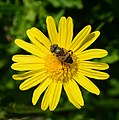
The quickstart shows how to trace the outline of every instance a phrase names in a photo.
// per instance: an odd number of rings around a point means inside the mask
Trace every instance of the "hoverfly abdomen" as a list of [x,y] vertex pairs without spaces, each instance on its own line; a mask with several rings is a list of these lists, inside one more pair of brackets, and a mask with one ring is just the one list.
[[70,54],[67,54],[64,60],[64,62],[71,63],[73,63],[73,60]]

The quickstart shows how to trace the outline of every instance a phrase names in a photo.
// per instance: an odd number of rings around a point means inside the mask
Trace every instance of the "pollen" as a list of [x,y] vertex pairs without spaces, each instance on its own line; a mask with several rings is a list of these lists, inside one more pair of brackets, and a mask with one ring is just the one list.
[[74,59],[73,58],[73,62],[72,64],[60,61],[57,57],[52,54],[48,55],[45,57],[45,68],[48,74],[48,78],[49,77],[55,82],[59,82],[57,81],[63,82],[67,82],[72,79],[74,75],[76,75],[78,68],[77,62],[75,61],[77,61],[75,57],[73,57]]

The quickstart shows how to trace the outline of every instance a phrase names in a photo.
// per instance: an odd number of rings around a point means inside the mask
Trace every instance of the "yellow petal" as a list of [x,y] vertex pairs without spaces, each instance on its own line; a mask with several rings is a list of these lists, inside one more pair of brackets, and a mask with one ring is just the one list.
[[29,78],[23,82],[21,84],[19,87],[20,90],[27,90],[37,85],[43,81],[47,78],[46,72],[42,71],[44,72],[40,72],[36,74],[32,77]]
[[59,36],[59,45],[60,47],[65,48],[66,44],[66,40],[67,40],[66,36],[67,32],[66,27],[67,29],[66,23],[67,25],[67,21],[65,17],[61,17],[58,28],[59,34],[58,38]]
[[76,36],[73,40],[71,45],[69,49],[73,50],[74,52],[79,48],[81,47],[84,40],[89,34],[91,30],[91,26],[89,25],[88,25],[82,29]]
[[81,108],[79,107],[84,105],[84,103],[83,98],[80,90],[77,84],[74,80],[70,80],[69,82],[63,84],[64,88],[65,91],[68,97],[69,101],[73,104],[78,108]]
[[53,111],[56,107],[59,101],[61,93],[62,87],[62,83],[58,83],[54,82],[52,83],[51,83],[46,91],[45,95],[44,96],[41,104],[41,108],[42,110],[46,110],[49,105],[50,112],[51,111]]
[[49,49],[51,44],[50,40],[44,35],[41,31],[34,27],[31,28],[33,35],[34,33],[35,38],[40,42],[46,47],[48,48],[46,49]]
[[109,68],[108,64],[104,63],[95,62],[89,61],[80,61],[79,59],[79,68],[83,68],[86,69],[84,68],[90,69],[103,70],[108,69]]
[[109,53],[105,50],[101,49],[88,49],[90,50],[86,50],[80,53],[81,54],[75,53],[75,54],[79,59],[80,60],[88,60],[96,58],[100,58],[104,57]]
[[15,41],[16,45],[17,45],[21,48],[29,52],[42,58],[43,58],[47,55],[46,54],[42,52],[34,45],[26,42],[20,39],[16,39]]
[[55,86],[55,87],[52,99],[49,107],[50,111],[52,111],[57,107],[60,97],[62,89],[62,83],[60,82],[55,82],[51,84],[51,86]]
[[98,95],[100,94],[100,91],[96,85],[91,82],[88,78],[81,74],[76,74],[78,75],[73,78],[83,87],[90,92]]
[[56,25],[54,19],[50,16],[48,16],[46,20],[47,28],[49,36],[50,39],[52,44],[58,44],[58,39],[57,36],[58,38],[57,34],[58,34],[56,29]]
[[11,67],[13,70],[23,71],[30,70],[35,70],[44,69],[44,64],[34,63],[35,64],[27,63],[13,63]]
[[34,106],[37,102],[39,98],[43,92],[48,86],[51,82],[51,80],[49,78],[47,79],[41,83],[40,84],[34,91],[33,93],[32,102]]
[[50,104],[53,96],[52,96],[54,92],[55,88],[55,86],[53,86],[50,84],[45,93],[42,100],[41,104],[41,108],[42,110],[46,110]]
[[71,43],[73,36],[73,21],[71,17],[69,17],[67,18],[66,29],[66,40],[64,40],[64,46],[65,44],[64,48],[67,50],[69,50],[70,45],[71,47]]
[[49,102],[48,94],[49,92],[48,87],[43,97],[41,104],[41,108],[42,110],[46,110],[48,108]]
[[29,71],[21,74],[15,74],[12,76],[14,80],[23,80],[31,77],[40,72],[42,71],[38,70],[31,70],[33,71]]
[[91,78],[102,80],[104,80],[109,78],[109,75],[107,73],[94,70],[82,68],[79,68],[79,72],[83,74],[83,75],[88,77]]
[[36,37],[34,33],[35,32],[30,29],[29,29],[26,31],[27,35],[34,45],[38,47],[40,51],[46,54],[49,54],[50,52],[50,50],[41,43]]
[[34,55],[14,55],[12,58],[12,59],[14,62],[25,63],[44,63],[44,59],[41,58]]
[[99,31],[97,31],[90,33],[80,44],[80,46],[74,51],[76,55],[83,51],[84,50],[88,47],[99,37],[100,33]]

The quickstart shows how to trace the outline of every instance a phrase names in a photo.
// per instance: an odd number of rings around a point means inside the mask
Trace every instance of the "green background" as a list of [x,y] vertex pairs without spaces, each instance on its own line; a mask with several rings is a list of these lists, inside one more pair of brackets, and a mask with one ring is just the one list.
[[[106,120],[119,120],[119,59],[119,0],[0,0],[0,120],[4,119],[17,120]],[[53,16],[58,26],[59,17],[63,16],[67,16],[65,17],[72,16],[74,23],[74,36],[85,26],[89,24],[92,26],[92,31],[99,30],[101,33],[100,37],[89,47],[92,48],[100,48],[105,49],[110,53],[107,57],[97,60],[100,62],[105,62],[109,64],[110,68],[106,72],[110,74],[110,78],[104,81],[94,80],[93,81],[99,88],[101,90],[101,94],[98,96],[91,94],[81,87],[81,88],[85,102],[85,106],[79,110],[75,108],[72,104],[70,104],[65,93],[63,92],[58,106],[55,111],[51,112],[48,110],[43,112],[40,108],[40,104],[42,97],[41,98],[36,106],[32,106],[31,100],[33,91],[36,88],[33,88],[27,91],[20,91],[18,87],[21,81],[14,81],[11,76],[15,73],[10,67],[12,63],[13,63],[11,59],[13,55],[20,52],[24,53],[26,52],[19,48],[13,43],[16,38],[24,39],[25,41],[29,41],[25,33],[27,29],[34,26],[38,28],[47,36],[46,24],[45,20],[48,15]]]

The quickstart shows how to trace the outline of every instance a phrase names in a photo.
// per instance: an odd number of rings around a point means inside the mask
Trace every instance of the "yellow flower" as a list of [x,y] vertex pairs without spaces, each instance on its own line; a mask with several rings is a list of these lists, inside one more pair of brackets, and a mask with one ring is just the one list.
[[[83,87],[90,92],[99,95],[100,91],[97,86],[92,83],[88,78],[92,78],[102,80],[108,79],[109,75],[106,73],[98,70],[103,70],[108,69],[108,65],[105,63],[91,62],[90,59],[97,58],[102,58],[108,54],[106,50],[100,49],[94,49],[84,50],[88,47],[97,39],[100,34],[100,31],[91,32],[91,28],[90,24],[85,27],[78,33],[73,40],[73,22],[71,17],[66,18],[62,16],[59,22],[58,31],[57,31],[54,19],[49,15],[46,20],[47,28],[49,36],[49,39],[39,30],[37,28],[33,27],[27,30],[26,33],[31,41],[31,43],[28,43],[20,39],[15,40],[16,45],[32,54],[30,55],[14,55],[12,59],[15,63],[12,64],[12,69],[20,71],[25,71],[24,73],[18,74],[13,75],[13,79],[18,80],[26,80],[19,86],[20,90],[27,90],[35,86],[37,86],[33,93],[32,102],[34,106],[43,92],[45,91],[42,101],[41,106],[41,110],[45,110],[49,107],[52,112],[58,104],[60,98],[61,92],[63,87],[67,95],[68,99],[75,107],[79,109],[84,105],[84,101],[80,90],[79,85]],[[51,52],[51,46],[55,46],[56,45],[59,47],[54,48],[54,53]],[[57,50],[58,49],[62,50],[61,54],[56,54]],[[69,59],[73,59],[72,63]]]

